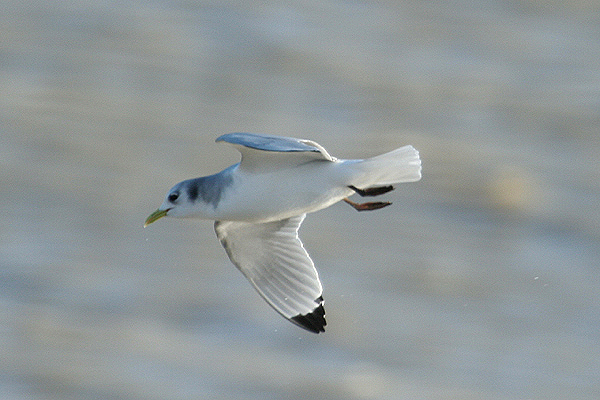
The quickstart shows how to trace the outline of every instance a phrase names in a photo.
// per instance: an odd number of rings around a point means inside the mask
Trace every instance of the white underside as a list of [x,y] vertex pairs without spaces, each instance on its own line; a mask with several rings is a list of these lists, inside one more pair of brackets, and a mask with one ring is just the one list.
[[347,187],[339,163],[323,162],[315,162],[289,169],[257,174],[245,171],[239,168],[233,174],[234,180],[232,185],[224,193],[211,219],[253,222],[264,222],[283,219],[302,214],[309,213],[325,208],[350,195],[353,191]]
[[328,207],[354,193],[348,186],[353,185],[359,188],[413,181],[420,179],[420,162],[417,151],[410,145],[386,154],[365,160],[338,160],[334,161],[316,160],[292,167],[261,171],[248,171],[239,166],[232,171],[233,181],[232,185],[226,189],[217,207],[208,206],[208,219],[221,220],[230,220],[250,222],[264,222],[277,220],[312,212]]

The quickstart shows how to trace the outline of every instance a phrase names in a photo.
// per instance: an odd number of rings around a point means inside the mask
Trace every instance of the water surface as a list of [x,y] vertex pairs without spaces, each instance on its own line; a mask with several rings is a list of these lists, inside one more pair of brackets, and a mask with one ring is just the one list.
[[[6,1],[0,31],[0,203],[4,206],[0,227],[0,397],[8,399],[307,399],[596,399],[600,395],[599,238],[600,8],[596,2],[381,2],[200,2]],[[328,330],[319,336],[302,331],[274,313],[229,262],[208,221],[162,220],[144,230],[141,224],[175,182],[220,171],[238,160],[237,151],[213,140],[222,133],[244,131],[310,138],[341,158],[366,157],[412,143],[422,153],[424,178],[384,196],[395,205],[376,212],[359,214],[343,203],[309,216],[301,229],[302,238],[318,267],[325,289]]]

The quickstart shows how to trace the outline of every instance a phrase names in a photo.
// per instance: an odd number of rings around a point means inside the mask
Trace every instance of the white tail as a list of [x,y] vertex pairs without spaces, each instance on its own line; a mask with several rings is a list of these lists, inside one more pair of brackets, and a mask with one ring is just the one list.
[[418,181],[421,177],[421,162],[418,151],[414,147],[410,146],[405,146],[384,154],[353,163],[352,166],[358,174],[353,177],[352,184],[359,188],[366,188],[372,186],[389,185],[397,183]]

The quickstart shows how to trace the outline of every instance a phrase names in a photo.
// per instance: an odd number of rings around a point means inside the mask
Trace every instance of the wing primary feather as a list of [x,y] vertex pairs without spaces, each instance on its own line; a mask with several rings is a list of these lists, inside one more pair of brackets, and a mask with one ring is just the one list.
[[323,304],[323,299],[321,295],[319,298],[315,300],[319,305],[314,311],[308,314],[300,315],[291,318],[291,321],[295,323],[299,326],[311,332],[318,334],[321,332],[325,332],[325,328],[324,328],[327,324],[325,318],[325,312]]

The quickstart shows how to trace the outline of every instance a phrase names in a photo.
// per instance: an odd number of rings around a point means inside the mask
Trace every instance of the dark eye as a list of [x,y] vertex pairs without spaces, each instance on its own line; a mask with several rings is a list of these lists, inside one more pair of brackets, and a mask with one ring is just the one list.
[[174,192],[170,194],[169,193],[168,200],[169,202],[173,203],[177,200],[179,196],[179,192]]

